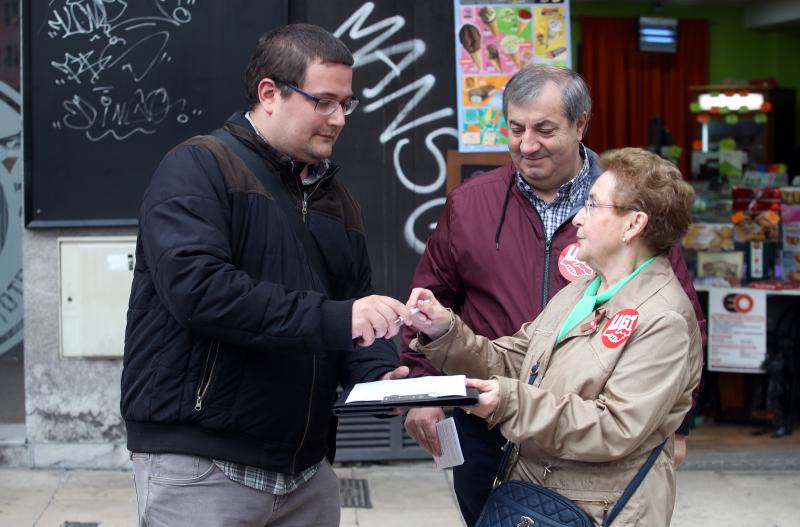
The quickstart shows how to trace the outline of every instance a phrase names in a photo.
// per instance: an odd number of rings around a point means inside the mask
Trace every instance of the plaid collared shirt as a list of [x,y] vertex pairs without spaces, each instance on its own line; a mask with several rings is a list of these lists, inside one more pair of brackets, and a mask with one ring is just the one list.
[[241,465],[214,459],[214,463],[228,478],[247,487],[277,495],[285,495],[297,489],[300,485],[313,477],[316,473],[324,460],[296,474],[283,474],[245,465]]
[[572,179],[561,186],[552,202],[547,203],[538,196],[533,188],[529,185],[517,170],[516,175],[516,182],[518,190],[527,198],[537,211],[543,223],[546,240],[550,241],[556,230],[571,217],[574,210],[586,199],[590,185],[590,169],[589,158],[585,151],[585,147],[581,142],[579,151],[583,160],[583,164],[578,174]]

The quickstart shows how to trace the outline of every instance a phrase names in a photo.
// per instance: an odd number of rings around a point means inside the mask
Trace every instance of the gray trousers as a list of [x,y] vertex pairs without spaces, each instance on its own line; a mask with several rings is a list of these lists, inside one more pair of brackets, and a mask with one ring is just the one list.
[[138,505],[139,527],[161,527],[272,526],[276,527],[307,526],[334,527],[340,524],[340,510],[338,480],[328,461],[324,461],[315,475],[291,493],[279,496],[247,487],[231,480],[208,458],[187,455],[132,453],[134,479]]

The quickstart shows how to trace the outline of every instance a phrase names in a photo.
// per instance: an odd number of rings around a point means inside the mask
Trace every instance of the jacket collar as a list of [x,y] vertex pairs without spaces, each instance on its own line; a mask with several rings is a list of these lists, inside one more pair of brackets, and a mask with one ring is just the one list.
[[[602,328],[606,321],[623,309],[637,309],[648,299],[664,288],[674,275],[669,259],[664,255],[658,255],[655,260],[624,286],[606,303],[598,308],[595,312],[568,332],[561,342],[566,342],[569,338],[594,332],[596,328]],[[575,282],[575,298],[566,300],[572,305],[579,299],[595,276],[589,276]],[[596,321],[594,325],[587,324],[592,320]]]
[[[571,218],[577,214],[588,194],[588,191],[601,174],[602,172],[597,162],[599,156],[593,151],[581,143],[579,150],[584,161],[582,168],[576,178],[581,176],[585,177],[589,180],[578,186],[583,195],[576,195],[570,199],[578,198],[572,210],[567,217]],[[495,249],[499,252],[500,244],[500,237],[505,220],[507,210],[512,193],[516,194],[515,198],[520,200],[521,203],[530,204],[527,197],[519,190],[515,193],[513,191],[518,172],[513,162],[510,162],[504,167],[507,171],[508,181],[506,191],[501,209],[500,219],[497,226],[495,234]],[[539,222],[533,222],[534,229],[542,228]],[[544,232],[541,232],[541,237],[544,238]]]
[[623,309],[636,309],[665,286],[674,276],[670,263],[666,256],[658,255],[655,260],[624,286],[606,303],[606,308],[608,317]]

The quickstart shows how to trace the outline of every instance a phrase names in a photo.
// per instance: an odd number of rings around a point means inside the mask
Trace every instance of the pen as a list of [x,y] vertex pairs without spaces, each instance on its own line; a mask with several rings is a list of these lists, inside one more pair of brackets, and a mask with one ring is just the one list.
[[[403,323],[405,318],[401,315],[396,318],[393,322],[394,325],[398,325]],[[413,315],[417,314],[420,310],[418,307],[413,307],[409,309],[409,310],[412,316]]]
[[[402,315],[393,321],[393,325],[398,325],[403,323],[404,322],[404,318]],[[420,309],[417,307],[411,307],[409,310],[412,316],[420,312]],[[426,304],[430,303],[430,300],[426,299],[426,300],[421,301]]]

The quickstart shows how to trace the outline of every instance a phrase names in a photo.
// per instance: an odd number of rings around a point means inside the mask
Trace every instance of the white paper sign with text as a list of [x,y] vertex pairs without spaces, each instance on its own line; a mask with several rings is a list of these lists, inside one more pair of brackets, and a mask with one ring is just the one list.
[[708,371],[752,373],[762,373],[762,364],[766,354],[766,291],[748,289],[712,288],[709,292]]

